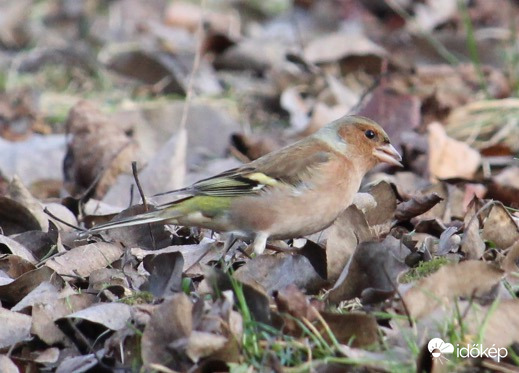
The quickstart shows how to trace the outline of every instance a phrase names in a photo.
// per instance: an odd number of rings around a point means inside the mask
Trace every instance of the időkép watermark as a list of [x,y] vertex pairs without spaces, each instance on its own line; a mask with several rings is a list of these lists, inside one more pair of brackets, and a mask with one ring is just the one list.
[[450,343],[446,343],[440,338],[432,338],[428,344],[428,349],[434,359],[439,359],[442,363],[442,359],[447,360],[449,359],[446,355],[454,354],[459,358],[490,358],[495,360],[498,362],[503,358],[508,357],[508,350],[503,347],[496,347],[493,345],[489,347],[485,347],[481,344],[473,343],[468,343],[465,345],[456,344],[456,348]]

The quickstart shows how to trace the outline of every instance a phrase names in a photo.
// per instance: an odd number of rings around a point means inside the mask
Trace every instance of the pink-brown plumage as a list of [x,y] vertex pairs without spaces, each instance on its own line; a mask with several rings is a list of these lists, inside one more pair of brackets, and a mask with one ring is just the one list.
[[220,231],[226,231],[250,237],[254,240],[253,247],[256,253],[263,252],[267,239],[285,239],[299,237],[317,232],[331,225],[338,215],[351,204],[365,174],[380,161],[400,166],[401,157],[390,143],[387,135],[379,125],[367,118],[356,116],[345,116],[331,123],[307,138],[237,168],[198,182],[177,192],[191,196],[160,206],[157,211],[128,218],[96,227],[94,231],[155,221],[165,221],[175,224],[204,227]]

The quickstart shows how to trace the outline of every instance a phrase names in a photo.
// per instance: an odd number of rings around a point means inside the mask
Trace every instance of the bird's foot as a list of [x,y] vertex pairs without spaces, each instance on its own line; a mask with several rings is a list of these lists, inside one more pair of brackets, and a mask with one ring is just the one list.
[[266,249],[271,250],[276,252],[294,254],[292,253],[297,253],[302,249],[298,248],[289,246],[284,247],[275,245],[268,243],[266,245]]

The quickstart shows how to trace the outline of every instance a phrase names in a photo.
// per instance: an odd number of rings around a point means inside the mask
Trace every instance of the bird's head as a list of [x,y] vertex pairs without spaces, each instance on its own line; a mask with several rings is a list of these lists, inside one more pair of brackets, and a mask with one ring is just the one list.
[[400,155],[391,143],[387,134],[379,124],[365,117],[353,115],[347,115],[329,124],[321,130],[319,136],[337,150],[350,157],[363,159],[366,169],[369,170],[377,164],[383,162],[393,165],[402,167]]

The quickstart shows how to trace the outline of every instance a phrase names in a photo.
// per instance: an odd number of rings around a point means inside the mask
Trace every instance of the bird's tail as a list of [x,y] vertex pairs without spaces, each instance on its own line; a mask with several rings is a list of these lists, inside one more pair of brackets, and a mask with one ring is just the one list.
[[182,207],[182,202],[192,197],[188,197],[174,202],[159,206],[156,210],[135,215],[119,219],[95,226],[86,231],[85,234],[101,232],[101,231],[124,227],[158,222],[169,221],[182,217],[186,213]]

